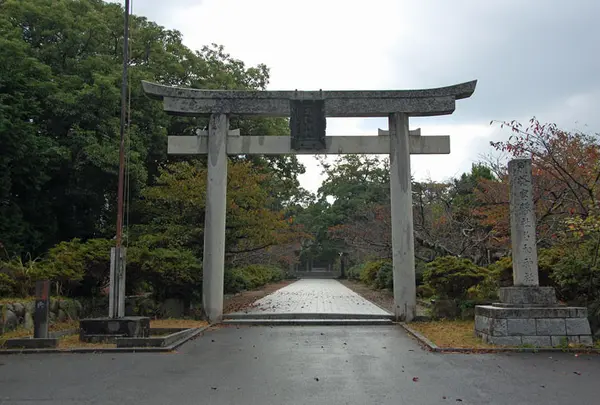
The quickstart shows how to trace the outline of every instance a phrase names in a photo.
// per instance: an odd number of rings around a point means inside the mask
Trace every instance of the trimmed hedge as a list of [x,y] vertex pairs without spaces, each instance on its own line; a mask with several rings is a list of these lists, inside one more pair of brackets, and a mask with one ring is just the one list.
[[383,265],[389,264],[389,260],[378,260],[374,261],[366,262],[362,270],[360,276],[360,281],[368,285],[372,286],[376,286],[377,278],[379,272]]
[[384,261],[380,266],[375,278],[374,283],[374,287],[380,289],[388,289],[393,291],[393,266],[391,261]]
[[466,300],[469,289],[478,285],[488,278],[489,270],[478,266],[468,259],[454,257],[452,256],[445,256],[438,258],[427,264],[427,269],[424,274],[424,281],[428,285],[435,291],[435,295],[440,298]]
[[280,281],[284,278],[284,271],[276,266],[260,265],[250,265],[248,266],[235,268],[226,270],[225,275],[224,287],[225,293],[236,293],[244,290],[248,290],[260,287],[268,283]]
[[346,270],[346,275],[348,279],[358,281],[360,280],[360,276],[365,266],[365,263],[362,263],[355,265]]
[[[538,266],[539,282],[541,286],[555,286],[552,277],[554,270],[565,256],[565,252],[558,248],[552,249],[538,249]],[[513,281],[512,256],[506,256],[486,267],[493,273],[493,277],[498,281],[498,287],[507,287],[513,285]]]

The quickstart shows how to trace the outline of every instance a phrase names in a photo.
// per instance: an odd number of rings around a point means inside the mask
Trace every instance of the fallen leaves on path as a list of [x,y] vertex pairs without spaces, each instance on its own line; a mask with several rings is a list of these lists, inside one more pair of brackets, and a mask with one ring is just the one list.
[[208,325],[208,323],[204,321],[189,319],[160,319],[156,320],[150,320],[150,328],[182,328],[180,329],[189,328],[198,328],[203,327]]
[[495,346],[484,343],[474,335],[474,321],[460,321],[440,320],[442,321],[420,322],[411,322],[410,327],[426,337],[438,346],[444,348],[474,348],[478,349],[491,348]]
[[224,300],[224,313],[226,314],[236,312],[242,312],[256,307],[255,302],[260,299],[290,284],[297,280],[285,280],[280,282],[269,284],[262,287],[258,290],[244,291],[234,295],[226,296]]

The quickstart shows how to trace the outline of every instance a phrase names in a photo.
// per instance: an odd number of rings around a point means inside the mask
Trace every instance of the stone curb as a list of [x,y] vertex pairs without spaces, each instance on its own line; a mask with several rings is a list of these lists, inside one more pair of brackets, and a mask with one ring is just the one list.
[[[195,328],[189,328],[185,329],[182,329],[168,334],[162,337],[134,338],[116,338],[115,341],[117,345],[117,348],[130,347],[167,347],[174,343],[179,341],[192,334],[195,333]],[[143,343],[140,345],[135,343]]]
[[414,337],[429,351],[439,353],[457,353],[474,354],[506,352],[523,353],[554,352],[577,353],[595,353],[600,354],[600,349],[590,348],[550,348],[546,347],[538,348],[498,347],[496,348],[443,348],[438,346],[420,333],[413,329],[405,323],[399,323],[400,326],[405,329],[408,333]]
[[170,352],[176,349],[186,342],[203,333],[207,329],[215,325],[208,325],[202,328],[198,328],[192,333],[175,342],[169,346],[161,347],[148,347],[104,348],[83,348],[61,349],[16,349],[0,350],[0,355],[15,354],[49,354],[80,353],[94,353],[98,354],[105,353],[140,353],[147,352],[159,353]]
[[385,318],[379,318],[375,319],[237,319],[223,320],[220,324],[229,325],[240,325],[263,326],[369,326],[390,325],[394,324],[392,320]]
[[75,329],[70,329],[53,332],[49,332],[49,337],[54,338],[58,338],[69,335],[79,333],[79,329],[77,328],[73,328]]
[[400,321],[399,325],[403,328],[411,335],[417,339],[420,343],[424,345],[431,351],[436,351],[440,348],[423,335],[415,330],[409,327],[406,323]]
[[288,313],[284,312],[276,313],[254,313],[250,312],[246,313],[237,312],[223,315],[223,321],[242,320],[250,319],[253,320],[333,320],[354,319],[368,320],[377,319],[375,320],[386,319],[393,320],[394,315],[385,310],[386,314],[365,314],[331,313]]

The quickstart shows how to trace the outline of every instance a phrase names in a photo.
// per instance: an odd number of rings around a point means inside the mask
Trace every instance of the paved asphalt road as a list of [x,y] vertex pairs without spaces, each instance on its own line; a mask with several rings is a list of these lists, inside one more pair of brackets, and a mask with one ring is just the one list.
[[233,327],[216,329],[185,345],[179,352],[171,354],[21,355],[0,355],[0,404],[209,404],[213,405],[234,404],[300,404],[304,405],[365,404],[517,404],[598,404],[600,400],[600,357],[559,353],[485,355],[435,354],[424,351],[397,326],[353,327]]

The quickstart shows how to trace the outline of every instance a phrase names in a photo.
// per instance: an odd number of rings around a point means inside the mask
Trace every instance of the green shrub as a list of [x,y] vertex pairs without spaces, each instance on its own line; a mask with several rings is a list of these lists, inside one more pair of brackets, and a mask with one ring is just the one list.
[[365,265],[364,263],[362,263],[352,266],[346,271],[346,275],[348,279],[358,281],[360,280],[360,276]]
[[226,293],[235,293],[244,290],[258,288],[268,283],[280,281],[284,278],[284,271],[278,267],[265,265],[255,265],[257,264],[236,268],[226,270],[224,288]]
[[415,263],[415,273],[416,285],[419,286],[424,284],[423,277],[424,273],[427,268],[426,265],[428,264],[424,261],[416,258]]
[[261,265],[250,265],[242,268],[242,273],[246,279],[248,283],[248,287],[252,289],[259,287],[271,282],[280,281],[283,277],[283,271],[277,267]]
[[[563,252],[562,249],[556,248],[550,249],[540,249],[538,252],[538,266],[539,282],[541,286],[553,286],[551,275],[554,267],[563,256]],[[512,257],[506,256],[486,267],[492,272],[494,277],[497,281],[498,287],[507,287],[513,285],[513,280]]]
[[556,266],[565,256],[565,249],[560,247],[549,248],[539,249],[538,254],[538,262],[539,282],[541,286],[556,286],[556,284],[552,277],[552,273],[554,272]]
[[12,296],[14,293],[15,282],[6,274],[2,273],[0,273],[0,297],[5,297]]
[[393,267],[391,261],[387,261],[382,263],[377,272],[374,282],[374,287],[380,289],[388,289],[393,291]]
[[426,284],[418,286],[416,292],[418,297],[423,298],[425,299],[430,298],[435,295],[435,292],[432,287]]
[[497,261],[487,266],[491,276],[497,281],[499,287],[507,287],[513,285],[512,264],[512,259],[509,255],[508,257],[504,257]]
[[554,265],[551,277],[556,286],[559,297],[565,301],[579,305],[588,306],[590,310],[590,315],[595,315],[600,314],[600,260],[595,258],[597,247],[595,241],[585,241],[569,249],[565,249],[562,256],[558,259]]
[[248,289],[248,283],[243,274],[242,270],[238,268],[232,269],[226,269],[224,275],[224,292],[227,294],[234,294]]
[[[154,299],[159,300],[171,297],[176,297],[190,300],[201,293],[202,277],[202,265],[191,251],[184,249],[154,248],[132,245],[127,250],[126,260],[127,294],[142,292],[152,292]],[[89,239],[83,243],[79,238],[66,242],[62,242],[50,249],[46,258],[42,263],[42,267],[51,275],[53,280],[59,281],[70,295],[90,297],[103,295],[110,276],[110,252],[115,242],[107,239]]]
[[374,286],[377,275],[380,269],[385,263],[390,262],[387,260],[377,260],[375,261],[370,261],[366,263],[362,269],[360,276],[360,281],[370,286]]
[[192,300],[199,298],[202,288],[202,265],[190,250],[159,248],[151,249],[130,247],[128,251],[128,268],[127,272],[129,285],[128,289],[133,292],[136,287],[142,284],[148,284],[151,288],[155,299],[161,301],[167,298],[182,298],[186,300]]
[[56,281],[60,279],[61,273],[53,271],[46,266],[38,259],[32,259],[28,254],[28,258],[24,260],[20,257],[15,257],[7,261],[0,262],[0,290],[5,291],[0,293],[7,296],[9,294],[18,297],[26,297],[34,294],[36,281],[41,280],[48,279],[52,281]]
[[465,299],[469,289],[483,281],[489,273],[487,269],[477,266],[468,259],[459,258],[451,256],[440,257],[427,264],[427,269],[424,274],[424,281],[435,291],[435,295],[440,298],[449,299]]
[[52,274],[52,279],[60,283],[64,289],[63,293],[82,296],[99,295],[103,287],[108,284],[110,263],[110,250],[114,245],[114,241],[106,239],[90,239],[84,242],[77,238],[70,241],[61,242],[49,250],[43,265],[46,270]]
[[475,285],[471,287],[467,290],[466,299],[478,303],[483,303],[491,301],[494,301],[498,299],[498,284],[496,279],[489,273],[480,284]]

